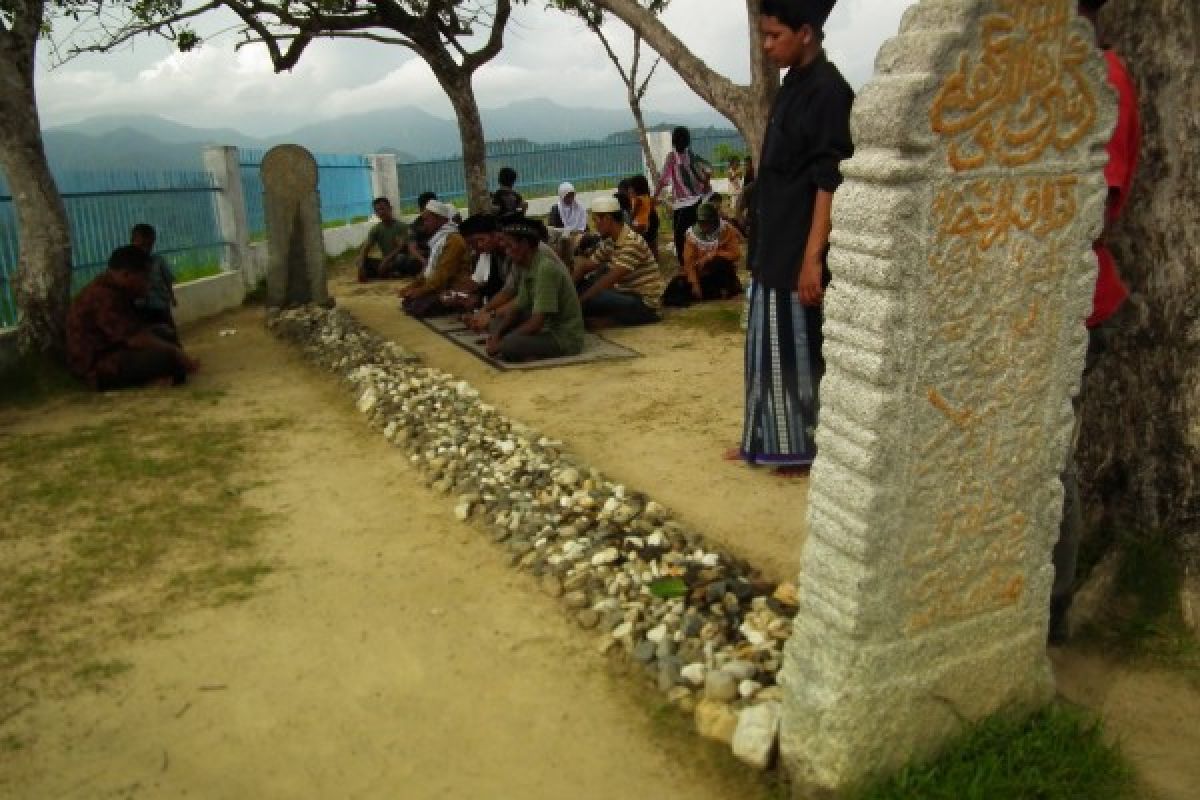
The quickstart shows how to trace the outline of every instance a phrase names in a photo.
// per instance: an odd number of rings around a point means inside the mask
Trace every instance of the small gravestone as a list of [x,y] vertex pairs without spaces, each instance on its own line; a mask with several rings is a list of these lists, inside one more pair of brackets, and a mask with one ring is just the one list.
[[314,157],[305,149],[296,145],[279,145],[268,151],[261,163],[261,176],[264,187],[264,205],[268,237],[267,307],[277,309],[309,304],[328,306],[333,304],[328,292],[318,189],[318,169]]
[[1076,0],[924,0],[907,11],[899,35],[885,44],[877,59],[877,77],[859,94],[854,111],[855,157],[843,165],[847,180],[836,196],[831,262],[834,280],[826,300],[826,375],[800,580],[800,605],[781,678],[787,689],[780,750],[798,785],[817,795],[930,754],[966,726],[1002,709],[1033,709],[1053,697],[1053,680],[1045,648],[1054,545],[1063,501],[1060,479],[1073,426],[1071,399],[1080,382],[1096,268],[1091,246],[1100,231],[1105,199],[1105,146],[1115,121],[1115,101],[1089,25],[1076,15]]

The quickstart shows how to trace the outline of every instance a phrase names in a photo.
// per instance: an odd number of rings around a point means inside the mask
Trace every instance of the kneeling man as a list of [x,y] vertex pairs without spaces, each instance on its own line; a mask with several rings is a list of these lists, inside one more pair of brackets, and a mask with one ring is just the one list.
[[512,269],[516,293],[515,300],[494,320],[487,344],[488,354],[509,361],[527,361],[576,355],[582,352],[585,334],[581,308],[572,278],[546,242],[547,230],[541,222],[512,214],[502,219],[500,225]]
[[95,389],[103,391],[149,385],[178,385],[184,383],[187,375],[199,369],[199,363],[187,355],[175,342],[161,336],[143,318],[136,304],[146,294],[149,284],[150,256],[136,245],[117,248],[110,257],[107,269],[82,291],[70,306],[67,322],[67,349],[68,365],[72,372]]

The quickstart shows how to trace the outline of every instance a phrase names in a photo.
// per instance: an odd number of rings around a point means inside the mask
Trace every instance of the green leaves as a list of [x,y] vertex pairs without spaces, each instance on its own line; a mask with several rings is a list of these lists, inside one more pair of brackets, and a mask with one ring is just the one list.
[[659,578],[651,583],[647,587],[652,595],[661,599],[670,599],[684,597],[688,594],[688,587],[682,578],[675,577]]

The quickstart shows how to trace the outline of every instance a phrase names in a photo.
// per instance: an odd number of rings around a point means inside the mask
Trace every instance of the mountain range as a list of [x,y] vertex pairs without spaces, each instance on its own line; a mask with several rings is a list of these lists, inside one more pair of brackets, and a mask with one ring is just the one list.
[[[112,169],[200,169],[204,145],[218,144],[264,149],[280,143],[298,143],[317,153],[396,153],[401,160],[428,160],[461,154],[457,123],[412,106],[385,110],[371,111],[306,125],[275,137],[253,137],[231,128],[197,128],[157,116],[118,114],[93,117],[73,124],[46,129],[43,134],[49,160],[57,170]],[[631,116],[627,110],[565,107],[547,99],[520,101],[498,108],[481,110],[488,141],[520,139],[539,144],[604,138],[631,130]],[[673,113],[646,112],[647,124],[653,127],[684,125],[694,128],[730,128],[728,122],[714,112]]]

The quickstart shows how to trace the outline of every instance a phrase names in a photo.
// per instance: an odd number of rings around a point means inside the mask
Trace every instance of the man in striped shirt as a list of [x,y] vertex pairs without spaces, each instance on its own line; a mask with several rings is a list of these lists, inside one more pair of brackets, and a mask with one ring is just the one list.
[[665,286],[657,260],[640,234],[626,224],[618,200],[614,196],[598,198],[592,205],[594,224],[603,241],[592,255],[577,260],[574,277],[581,288],[581,300],[585,317],[605,319],[622,326],[643,325],[659,321],[662,296]]

